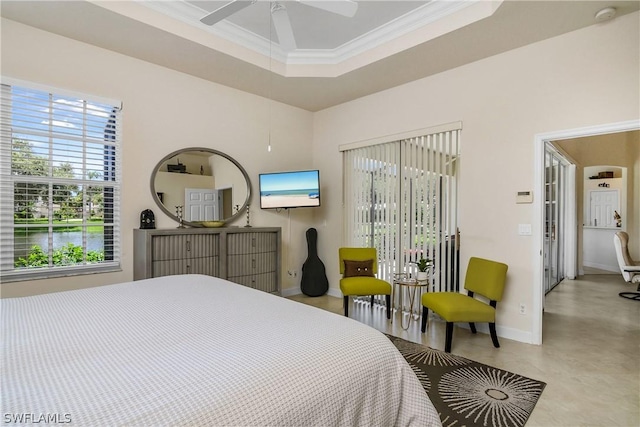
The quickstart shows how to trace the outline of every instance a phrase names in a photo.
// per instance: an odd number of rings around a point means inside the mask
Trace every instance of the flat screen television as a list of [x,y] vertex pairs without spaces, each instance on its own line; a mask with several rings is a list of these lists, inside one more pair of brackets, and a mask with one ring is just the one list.
[[306,207],[316,207],[320,206],[320,185],[319,170],[307,170],[303,171],[299,171],[268,173],[259,174],[260,207],[263,209],[282,209]]

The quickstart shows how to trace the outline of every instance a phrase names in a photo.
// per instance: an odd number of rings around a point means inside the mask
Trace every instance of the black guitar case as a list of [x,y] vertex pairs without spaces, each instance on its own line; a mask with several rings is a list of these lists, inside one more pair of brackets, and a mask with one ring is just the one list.
[[301,290],[305,295],[314,297],[323,295],[328,291],[329,285],[325,270],[325,266],[318,256],[317,251],[317,232],[315,228],[309,228],[306,232],[307,243],[308,247],[308,256],[302,267]]

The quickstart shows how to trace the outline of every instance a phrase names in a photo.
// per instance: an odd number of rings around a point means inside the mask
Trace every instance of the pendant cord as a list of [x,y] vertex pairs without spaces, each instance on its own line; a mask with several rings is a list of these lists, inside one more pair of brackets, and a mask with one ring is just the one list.
[[268,102],[268,144],[267,151],[271,153],[271,137],[272,115],[272,101],[273,87],[272,64],[272,22],[273,18],[271,10],[271,6],[269,9],[269,79]]

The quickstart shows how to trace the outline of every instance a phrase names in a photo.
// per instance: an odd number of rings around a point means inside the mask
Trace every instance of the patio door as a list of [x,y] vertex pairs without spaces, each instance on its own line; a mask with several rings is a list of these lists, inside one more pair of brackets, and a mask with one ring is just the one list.
[[565,263],[565,241],[564,236],[565,228],[567,165],[563,158],[554,150],[550,143],[547,143],[545,149],[545,186],[544,195],[545,199],[544,220],[544,240],[543,247],[544,269],[544,289],[546,294],[564,279],[565,275],[564,267]]
[[344,233],[343,242],[345,246],[376,247],[378,255],[378,278],[392,282],[395,273],[405,273],[416,274],[416,262],[421,258],[433,259],[432,288],[439,291],[457,291],[459,287],[459,249],[460,241],[457,224],[457,185],[459,173],[459,161],[461,122],[425,129],[389,139],[350,144],[339,148],[343,151],[344,201]]

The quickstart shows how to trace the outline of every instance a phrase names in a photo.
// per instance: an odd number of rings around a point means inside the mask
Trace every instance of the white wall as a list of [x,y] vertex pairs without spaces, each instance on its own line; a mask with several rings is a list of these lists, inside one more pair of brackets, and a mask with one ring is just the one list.
[[[543,133],[640,118],[639,55],[639,14],[635,13],[515,50],[316,113],[314,117],[314,164],[321,169],[325,185],[331,189],[324,194],[324,206],[315,219],[320,235],[331,236],[319,242],[319,255],[324,259],[333,292],[338,285],[337,249],[341,244],[342,217],[341,206],[341,158],[338,145],[460,120],[463,124],[461,158],[460,197],[461,262],[464,267],[472,255],[503,261],[509,265],[508,282],[504,300],[499,306],[498,331],[500,335],[532,343],[533,320],[531,313],[533,291],[539,287],[534,281],[535,236],[518,236],[518,224],[532,223],[533,205],[515,203],[515,192],[534,189],[534,135]],[[528,310],[526,316],[518,313],[519,303],[524,303]]]
[[[150,207],[155,213],[158,228],[171,228],[177,225],[156,207],[149,188],[150,175],[157,162],[174,150],[189,147],[208,147],[228,154],[244,166],[252,181],[254,194],[251,207],[252,226],[280,226],[283,230],[283,256],[299,269],[306,256],[306,250],[299,250],[312,213],[301,213],[290,223],[296,249],[289,252],[287,215],[260,211],[257,194],[257,178],[259,173],[281,170],[295,170],[311,167],[312,113],[274,102],[271,107],[273,152],[267,153],[269,107],[267,99],[259,97],[99,48],[41,31],[3,18],[1,34],[2,38],[1,62],[3,75],[65,89],[123,101],[123,128],[122,257],[122,272],[116,273],[2,284],[2,297],[26,295],[114,283],[133,279],[132,230],[139,227],[139,213]],[[294,280],[285,274],[283,288],[299,286],[299,276]],[[243,216],[235,225],[245,226]]]
[[585,227],[583,234],[584,243],[583,258],[583,265],[586,267],[591,267],[620,274],[620,268],[617,259],[616,253],[614,249],[614,235],[619,229],[613,228]]

